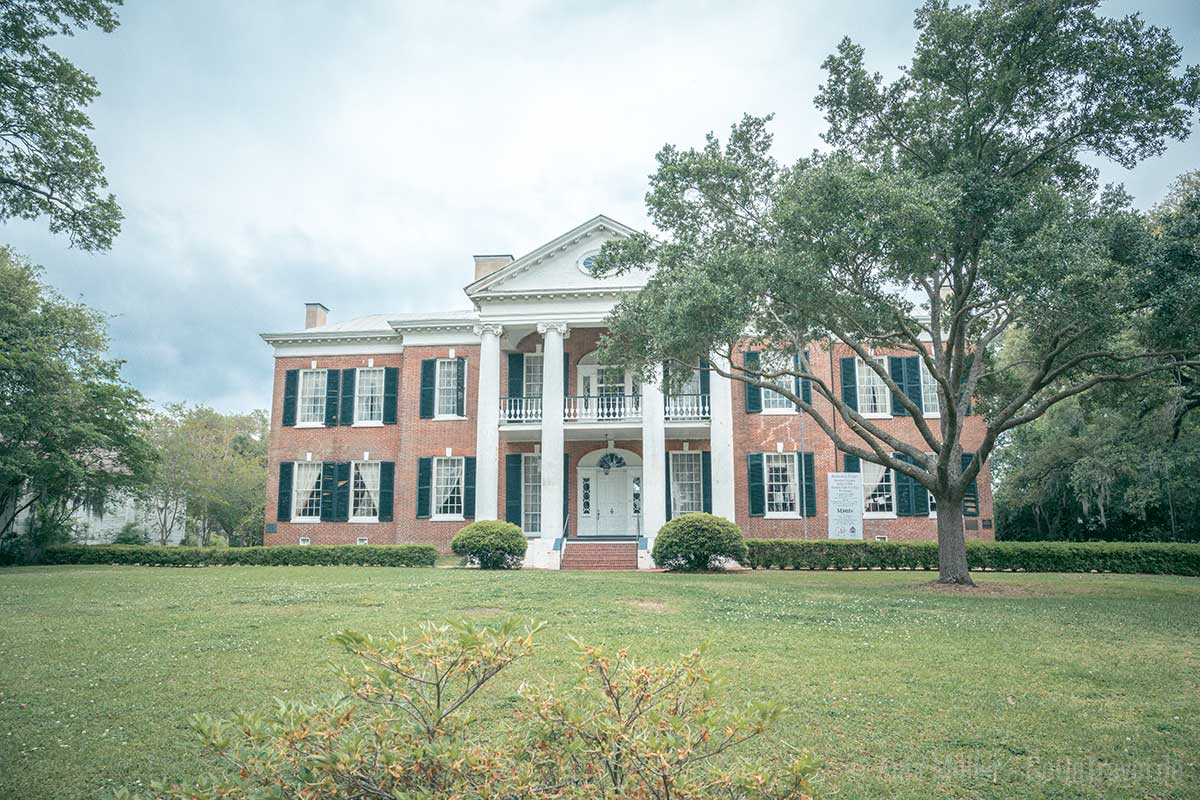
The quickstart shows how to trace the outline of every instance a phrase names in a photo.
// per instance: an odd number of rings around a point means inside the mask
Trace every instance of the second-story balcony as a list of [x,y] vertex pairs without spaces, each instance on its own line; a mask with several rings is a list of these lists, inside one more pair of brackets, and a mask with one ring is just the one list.
[[[563,418],[565,423],[626,422],[636,422],[642,419],[641,397],[637,394],[607,394],[603,395],[580,395],[566,396],[563,401]],[[709,420],[711,415],[709,394],[680,394],[665,396],[665,420],[679,422],[701,422]],[[502,397],[500,403],[500,419],[502,424],[537,424],[543,420],[543,399],[539,396],[527,397]]]

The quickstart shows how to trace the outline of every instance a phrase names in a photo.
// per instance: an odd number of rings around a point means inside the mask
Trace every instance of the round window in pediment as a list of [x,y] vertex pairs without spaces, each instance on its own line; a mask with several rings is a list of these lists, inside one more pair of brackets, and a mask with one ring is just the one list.
[[595,251],[587,254],[580,258],[578,262],[579,269],[586,274],[593,276],[599,252]]

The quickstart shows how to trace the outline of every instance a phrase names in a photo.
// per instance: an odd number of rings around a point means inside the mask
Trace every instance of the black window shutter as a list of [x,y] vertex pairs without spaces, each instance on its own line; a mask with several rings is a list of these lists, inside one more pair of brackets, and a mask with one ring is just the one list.
[[919,356],[905,357],[904,382],[902,386],[904,392],[915,405],[923,410],[923,395],[921,381],[921,368]]
[[335,510],[335,521],[348,521],[351,511],[351,462],[338,462],[336,466],[336,487],[334,496]]
[[812,517],[816,515],[816,488],[814,454],[810,452],[802,452],[797,455],[801,472],[802,512],[805,517]]
[[749,510],[751,516],[765,516],[766,505],[764,473],[764,458],[761,452],[747,453],[748,465],[748,488]]
[[[894,356],[888,356],[889,373],[891,378],[897,385],[903,389],[906,384],[905,377],[906,359]],[[891,399],[891,408],[893,416],[910,416],[909,412],[902,404],[893,391]]]
[[286,370],[285,377],[282,416],[282,425],[290,427],[296,425],[298,390],[298,382],[299,370],[295,369]]
[[[812,383],[810,378],[802,378],[800,384],[800,393],[803,400],[811,405],[812,402]],[[811,374],[812,368],[808,350],[803,350],[803,359],[802,363],[805,367],[806,371]]]
[[340,376],[341,371],[336,369],[326,369],[326,396],[324,420],[325,426],[330,427],[337,426],[339,418]]
[[861,471],[860,460],[858,456],[848,454],[844,454],[844,471],[857,473]]
[[563,389],[564,397],[571,395],[569,377],[569,354],[565,352],[563,354]]
[[[793,375],[793,393],[800,397],[803,393],[803,380],[797,375]],[[797,373],[801,371],[801,357],[798,353],[793,355],[793,371]],[[797,412],[802,410],[800,404],[794,404],[794,408]]]
[[336,521],[336,516],[335,500],[337,477],[337,466],[335,462],[326,461],[322,465],[320,515],[321,521]]
[[395,367],[386,367],[384,371],[383,424],[397,424],[399,368]]
[[458,358],[456,365],[456,387],[455,414],[461,417],[465,415],[466,375],[466,358]]
[[421,380],[419,406],[419,417],[423,419],[433,419],[435,410],[437,363],[437,359],[424,359],[421,363]]
[[[960,383],[960,395],[964,394],[966,382],[971,370],[974,357],[974,354],[968,354],[964,359]],[[973,404],[971,398],[967,397],[965,401],[964,415],[971,415],[973,412]]]
[[706,396],[710,394],[711,372],[711,367],[710,362],[706,359],[701,359],[699,366],[700,374],[700,378],[699,382],[701,395]]
[[842,401],[851,409],[857,411],[857,374],[855,357],[842,357],[840,361],[841,393]]
[[702,510],[706,513],[712,513],[712,474],[711,451],[702,451],[701,457],[702,475]]
[[524,364],[525,354],[518,352],[508,353],[507,397],[516,398],[524,396]]
[[670,521],[673,515],[672,500],[671,473],[671,466],[672,454],[667,451],[665,461],[665,492],[666,520]]
[[463,514],[466,519],[474,519],[476,515],[476,457],[464,457]]
[[[964,516],[979,516],[979,501],[978,484],[976,479],[971,482],[966,489],[963,499],[963,512]],[[974,457],[974,453],[967,453],[965,452],[961,454],[961,467],[964,472],[967,469]]]
[[421,519],[427,519],[431,517],[433,459],[429,457],[418,458],[416,501],[416,518]]
[[[910,477],[898,471],[894,471],[896,499],[895,505],[897,516],[914,516],[914,498],[915,488]],[[899,460],[907,462],[910,460],[904,454],[892,453]]]
[[340,424],[344,426],[352,425],[354,421],[356,373],[356,369],[343,369],[341,375]]
[[[760,413],[762,409],[762,391],[760,387],[745,383],[745,413]],[[758,351],[747,351],[744,355],[744,368],[750,372],[758,372],[760,360]]]
[[395,463],[388,461],[380,463],[380,489],[378,519],[382,522],[389,522],[393,520],[394,512],[394,485]]
[[522,505],[523,501],[523,456],[519,453],[505,455],[505,521],[523,527]]
[[[569,496],[570,476],[569,472],[570,462],[569,454],[564,452],[563,457],[563,491],[562,513],[563,527],[559,531],[553,532],[557,535],[563,535],[563,531],[567,531],[567,524],[569,516]],[[564,368],[566,357],[564,353]]]
[[288,461],[279,463],[279,476],[277,506],[277,521],[285,522],[290,521],[294,466],[293,462]]

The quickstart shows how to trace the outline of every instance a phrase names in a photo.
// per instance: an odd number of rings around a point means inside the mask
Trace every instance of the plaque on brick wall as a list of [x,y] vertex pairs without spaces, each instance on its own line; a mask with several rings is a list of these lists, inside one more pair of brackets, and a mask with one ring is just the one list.
[[828,533],[830,539],[863,539],[863,485],[862,474],[858,472],[827,473],[828,521],[829,528]]
[[265,526],[265,533],[277,533],[277,523],[267,523]]
[[993,520],[989,518],[982,519],[982,526],[984,530],[993,528]]
[[978,529],[978,522],[973,519],[966,519],[965,522],[965,529],[969,531],[974,531]]

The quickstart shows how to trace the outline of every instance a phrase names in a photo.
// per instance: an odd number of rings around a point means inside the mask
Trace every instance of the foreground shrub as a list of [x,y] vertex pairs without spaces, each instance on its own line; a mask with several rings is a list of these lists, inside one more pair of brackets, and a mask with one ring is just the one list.
[[451,544],[452,551],[456,554],[464,557],[467,563],[477,565],[483,569],[515,569],[521,566],[527,547],[527,539],[518,526],[508,522],[496,520],[480,520],[467,525],[458,532]]
[[687,513],[670,520],[659,530],[651,555],[658,566],[667,570],[688,571],[709,570],[722,568],[727,559],[745,563],[747,556],[746,545],[740,528],[732,521],[706,513]]
[[507,724],[479,720],[467,713],[468,704],[492,679],[516,661],[531,655],[540,625],[507,621],[495,626],[438,626],[428,622],[412,635],[377,637],[347,630],[333,638],[360,661],[356,669],[342,671],[345,700],[308,706],[280,701],[270,714],[241,713],[232,723],[194,716],[192,726],[226,776],[197,787],[155,787],[153,797],[195,800],[222,798],[475,798],[555,800],[610,798],[699,800],[706,798],[796,800],[808,797],[812,759],[784,745],[758,749],[790,756],[763,764],[729,758],[730,750],[765,733],[780,711],[776,705],[759,704],[733,711],[722,694],[723,684],[705,670],[699,650],[665,664],[639,665],[623,650],[613,653],[579,645],[579,684],[562,694],[552,688],[520,688],[517,708]]
[[115,564],[164,566],[244,565],[265,566],[319,565],[410,566],[434,566],[438,553],[433,545],[328,545],[253,547],[235,548],[217,547],[141,546],[107,545],[91,546],[73,545],[48,548],[41,559],[44,564]]
[[[1200,545],[1170,543],[978,542],[968,542],[967,548],[968,561],[972,569],[1039,572],[1098,572],[1164,574],[1200,576]],[[938,555],[936,542],[808,541],[781,539],[751,539],[747,541],[748,558],[745,564],[755,568],[796,569],[938,569]]]

